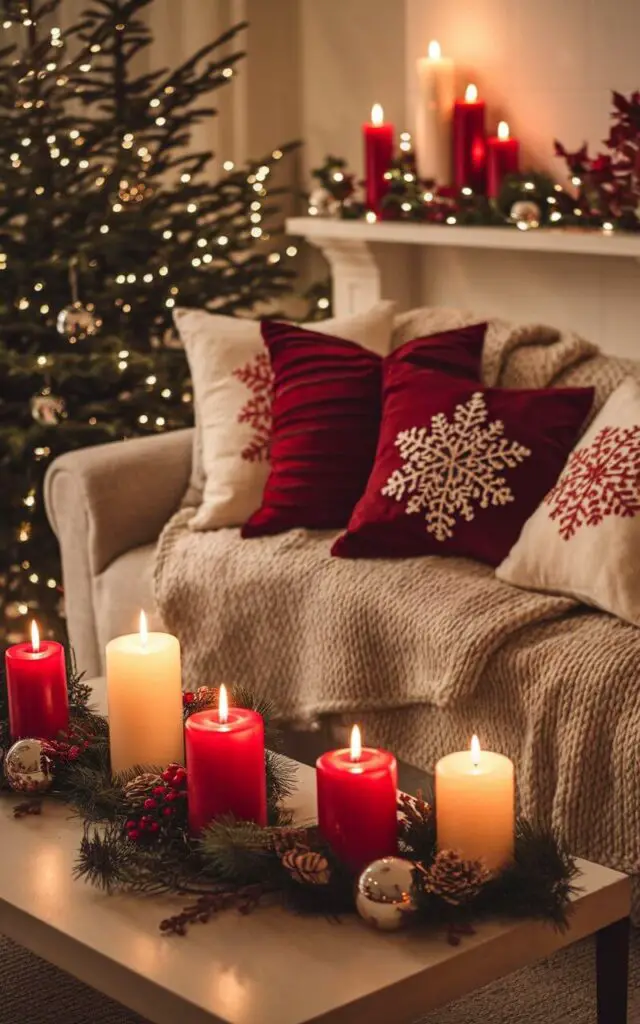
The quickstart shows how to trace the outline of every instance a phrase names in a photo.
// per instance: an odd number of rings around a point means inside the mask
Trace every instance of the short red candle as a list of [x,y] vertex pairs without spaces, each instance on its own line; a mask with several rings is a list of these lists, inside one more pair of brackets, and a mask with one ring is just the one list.
[[24,738],[55,739],[60,733],[69,730],[69,711],[64,647],[55,641],[40,641],[35,623],[32,629],[32,642],[27,642],[8,647],[5,655],[10,731],[13,740]]
[[453,162],[454,184],[458,189],[467,187],[480,194],[484,193],[485,185],[486,161],[485,103],[477,98],[477,88],[473,85],[468,85],[464,100],[456,100],[454,105],[453,120]]
[[252,821],[264,826],[267,822],[264,722],[261,714],[249,709],[230,707],[225,717],[220,699],[220,708],[196,713],[187,718],[185,733],[188,791],[189,824],[192,834],[199,834],[208,823],[224,815],[231,815],[239,820]]
[[359,871],[373,860],[397,853],[397,762],[392,754],[383,750],[364,748],[356,760],[352,755],[354,738],[352,733],[352,749],[344,749],[328,752],[319,758],[316,765],[317,773],[318,822],[320,831],[337,856],[354,871]]
[[499,122],[497,136],[487,139],[487,195],[491,198],[497,198],[501,188],[503,180],[508,174],[517,173],[519,169],[519,139],[509,137],[509,129],[506,122]]
[[374,104],[371,114],[371,122],[363,125],[365,156],[366,202],[368,209],[380,215],[382,211],[382,201],[389,187],[389,182],[384,176],[389,169],[393,159],[394,147],[394,125],[384,122],[383,108],[378,104]]

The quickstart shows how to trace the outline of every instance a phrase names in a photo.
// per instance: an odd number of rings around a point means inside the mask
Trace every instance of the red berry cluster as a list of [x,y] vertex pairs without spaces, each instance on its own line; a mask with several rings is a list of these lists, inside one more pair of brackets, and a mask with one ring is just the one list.
[[153,838],[162,830],[173,824],[177,816],[186,812],[187,787],[187,776],[185,768],[176,763],[171,763],[161,775],[162,782],[152,788],[150,794],[144,801],[142,814],[137,818],[129,818],[125,824],[126,837],[135,843]]
[[53,761],[62,762],[72,762],[78,759],[83,752],[90,746],[90,742],[85,738],[69,733],[64,740],[49,740],[43,741],[43,745],[45,752]]

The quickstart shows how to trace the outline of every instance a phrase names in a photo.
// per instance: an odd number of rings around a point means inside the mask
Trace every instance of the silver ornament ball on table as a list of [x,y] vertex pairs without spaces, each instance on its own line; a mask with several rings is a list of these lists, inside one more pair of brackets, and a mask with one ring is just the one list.
[[414,879],[415,865],[412,861],[390,856],[372,862],[359,876],[356,889],[356,905],[358,912],[364,921],[371,926],[380,930],[395,931],[407,925],[417,909]]
[[540,206],[535,202],[531,200],[521,200],[514,203],[510,210],[510,218],[519,227],[523,230],[538,228],[540,226],[541,212]]
[[96,315],[94,311],[86,307],[80,301],[75,301],[61,310],[57,316],[56,325],[58,333],[68,338],[71,343],[96,335],[102,325],[102,321]]
[[47,755],[44,741],[37,739],[27,738],[16,741],[7,751],[4,762],[4,774],[12,790],[21,793],[40,794],[44,793],[51,787],[53,780],[51,759]]

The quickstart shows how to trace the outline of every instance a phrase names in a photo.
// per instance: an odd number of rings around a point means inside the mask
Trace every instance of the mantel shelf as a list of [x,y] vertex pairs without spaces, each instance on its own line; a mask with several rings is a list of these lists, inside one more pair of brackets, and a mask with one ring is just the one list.
[[372,224],[359,220],[341,220],[307,216],[288,219],[286,225],[288,234],[305,237],[322,249],[324,241],[372,243],[389,243],[434,246],[585,255],[626,257],[640,259],[640,236],[616,232],[609,233],[594,229],[564,229],[546,228],[524,231],[508,227],[447,226],[401,222],[379,222]]

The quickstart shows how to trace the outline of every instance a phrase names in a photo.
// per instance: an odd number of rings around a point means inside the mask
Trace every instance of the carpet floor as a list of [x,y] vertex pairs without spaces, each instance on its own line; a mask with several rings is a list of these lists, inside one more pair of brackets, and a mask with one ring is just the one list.
[[[479,991],[459,1002],[420,1019],[419,1024],[596,1024],[593,941],[587,940],[533,967],[525,969]],[[142,1018],[96,992],[0,935],[0,1024],[95,1024],[148,1024]],[[632,939],[630,983],[629,1024],[640,1024],[640,932],[634,932]]]

